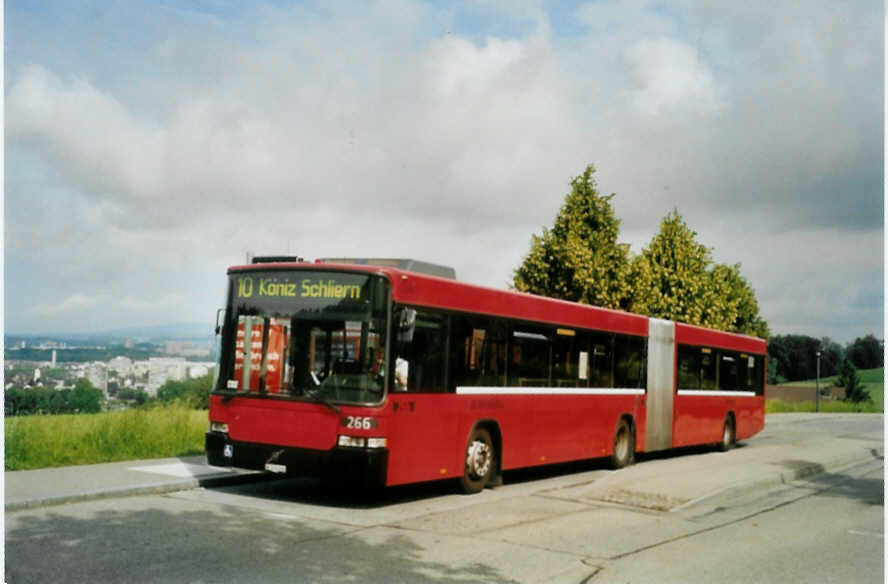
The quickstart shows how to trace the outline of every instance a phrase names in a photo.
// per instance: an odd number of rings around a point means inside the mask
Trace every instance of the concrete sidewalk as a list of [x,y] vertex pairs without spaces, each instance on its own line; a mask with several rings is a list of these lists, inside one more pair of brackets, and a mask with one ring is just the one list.
[[[804,477],[830,472],[884,457],[884,436],[880,414],[877,432],[871,423],[868,431],[856,431],[816,438],[793,434],[793,425],[807,421],[807,415],[782,414],[769,417],[765,431],[728,453],[701,450],[675,455],[639,455],[639,464],[614,472],[597,471],[555,477],[521,485],[507,485],[492,492],[508,497],[530,490],[565,499],[605,501],[658,510],[678,510],[713,496],[773,487]],[[133,461],[5,473],[5,508],[7,512],[41,506],[121,496],[163,493],[199,487],[219,486],[276,477],[253,472],[207,466],[204,456]],[[829,414],[818,414],[818,421],[829,422]]]
[[35,507],[122,496],[163,493],[199,487],[219,486],[258,479],[255,472],[208,466],[204,456],[129,461],[101,464],[65,467],[23,471],[5,472],[5,508],[6,512]]
[[[548,495],[575,500],[603,501],[662,511],[677,511],[716,496],[724,497],[744,494],[758,490],[770,489],[799,479],[834,472],[884,458],[884,436],[882,415],[871,415],[878,418],[878,430],[859,431],[813,438],[809,435],[795,436],[791,425],[816,420],[821,423],[829,422],[831,414],[770,414],[764,431],[731,451],[721,452],[703,449],[690,449],[691,454],[677,456],[639,455],[640,463],[590,482],[570,485],[549,491]],[[848,420],[836,415],[833,420]]]

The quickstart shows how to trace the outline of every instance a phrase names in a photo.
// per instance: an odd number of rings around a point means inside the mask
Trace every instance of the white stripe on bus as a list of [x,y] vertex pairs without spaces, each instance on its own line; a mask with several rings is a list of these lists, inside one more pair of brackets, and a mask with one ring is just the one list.
[[720,396],[743,397],[756,396],[756,392],[746,391],[736,391],[714,390],[680,390],[677,392],[679,396],[712,396],[716,397]]
[[456,393],[466,395],[644,395],[645,389],[601,388],[567,388],[545,387],[456,387]]

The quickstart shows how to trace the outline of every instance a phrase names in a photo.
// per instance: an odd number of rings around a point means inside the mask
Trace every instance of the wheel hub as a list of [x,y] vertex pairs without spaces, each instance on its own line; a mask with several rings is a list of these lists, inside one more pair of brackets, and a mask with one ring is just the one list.
[[474,478],[481,478],[487,475],[490,470],[492,462],[491,449],[489,445],[481,441],[475,441],[468,447],[466,464],[469,472]]
[[622,459],[627,455],[629,447],[628,436],[625,432],[621,432],[618,437],[616,442],[615,449],[617,456]]

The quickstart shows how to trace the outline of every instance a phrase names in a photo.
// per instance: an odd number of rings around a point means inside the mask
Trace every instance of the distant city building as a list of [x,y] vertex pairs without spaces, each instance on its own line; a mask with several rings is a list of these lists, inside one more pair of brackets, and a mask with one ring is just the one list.
[[175,358],[155,358],[151,357],[148,362],[148,372],[149,374],[148,383],[145,389],[150,396],[156,396],[158,390],[166,381],[171,380],[180,381],[186,379],[188,365],[184,358],[179,357]]
[[[48,341],[44,341],[37,345],[37,349],[45,350],[52,349],[63,349],[67,348],[67,342]],[[22,344],[22,348],[24,348],[24,341]]]
[[108,380],[108,373],[107,366],[101,362],[94,362],[87,365],[85,371],[85,376],[91,385],[101,390],[107,398]]
[[133,368],[133,360],[124,356],[119,356],[112,359],[108,362],[108,369],[117,372],[121,375],[128,375]]
[[147,379],[150,370],[150,366],[148,361],[134,361],[132,367],[131,374],[137,378],[143,378]]
[[188,370],[188,378],[191,379],[202,377],[209,374],[210,370],[212,369],[212,365],[209,366],[204,364],[197,364],[189,367]]
[[56,367],[57,359],[57,350],[53,348],[52,353],[51,361],[51,365],[54,369]]
[[166,341],[164,352],[169,355],[180,355],[186,357],[199,357],[210,355],[210,350],[206,343],[200,343],[192,341]]

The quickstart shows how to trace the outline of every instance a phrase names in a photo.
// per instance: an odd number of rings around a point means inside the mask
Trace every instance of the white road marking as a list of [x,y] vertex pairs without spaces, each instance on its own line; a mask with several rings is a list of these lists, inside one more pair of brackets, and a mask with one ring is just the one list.
[[873,532],[868,532],[853,530],[848,530],[849,534],[866,536],[879,538],[883,539],[885,534]]
[[179,461],[174,463],[154,465],[131,467],[128,470],[185,478],[195,477],[210,474],[216,474],[227,471],[225,469],[200,465],[193,465]]

